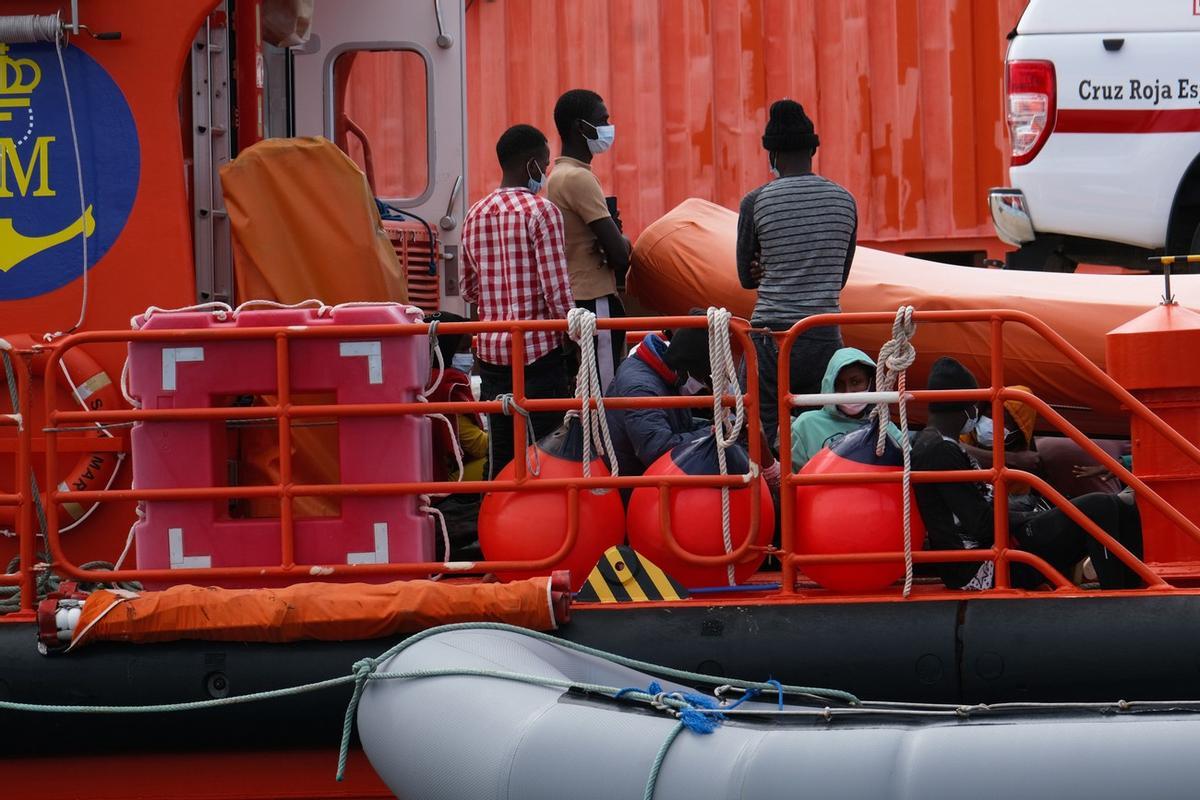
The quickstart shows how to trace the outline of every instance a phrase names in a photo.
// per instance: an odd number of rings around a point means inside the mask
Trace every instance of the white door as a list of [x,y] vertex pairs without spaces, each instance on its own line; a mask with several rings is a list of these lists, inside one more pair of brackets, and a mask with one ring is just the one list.
[[294,50],[294,113],[296,136],[322,135],[338,143],[369,173],[377,197],[427,223],[437,234],[442,245],[440,270],[443,309],[464,313],[457,286],[460,231],[466,208],[466,122],[464,8],[461,0],[316,0],[309,43]]

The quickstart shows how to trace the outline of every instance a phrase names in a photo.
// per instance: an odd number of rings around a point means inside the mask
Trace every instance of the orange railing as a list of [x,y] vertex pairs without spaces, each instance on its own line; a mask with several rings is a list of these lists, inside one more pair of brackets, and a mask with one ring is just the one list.
[[[1062,352],[1092,381],[1108,390],[1135,416],[1144,421],[1200,465],[1200,450],[1155,414],[1043,322],[1028,313],[1009,310],[915,312],[914,321],[921,323],[990,323],[990,387],[976,390],[907,392],[915,402],[960,401],[991,401],[993,419],[1003,419],[1005,400],[1018,400],[1031,406],[1047,421],[1137,491],[1137,496],[1173,521],[1186,534],[1200,543],[1200,528],[1073,426],[1045,402],[1030,393],[1004,388],[1004,324],[1023,324]],[[1039,476],[1005,467],[1003,436],[993,438],[991,469],[945,472],[914,472],[913,483],[988,482],[994,483],[994,543],[991,548],[948,551],[915,551],[912,555],[915,563],[932,563],[996,561],[995,589],[1010,589],[1010,561],[1032,565],[1059,589],[1073,589],[1073,584],[1037,555],[1009,547],[1007,488],[1012,481],[1032,486],[1138,575],[1149,589],[1169,588],[1165,581]],[[781,502],[783,593],[794,592],[797,568],[812,563],[855,563],[903,560],[903,552],[807,555],[794,552],[795,495],[792,486],[902,481],[901,473],[800,475],[791,474],[790,426],[781,422],[780,440],[782,479]],[[796,323],[781,339],[778,386],[788,386],[787,371],[792,344],[805,330],[824,325],[888,324],[894,315],[886,313],[819,314]],[[779,392],[780,421],[789,420],[792,393]]]
[[[426,324],[390,324],[386,325],[92,332],[65,337],[48,360],[46,372],[54,375],[66,350],[90,344],[144,342],[195,342],[266,339],[275,341],[277,398],[274,404],[249,408],[194,408],[67,411],[58,409],[58,388],[52,381],[45,384],[46,431],[47,541],[54,568],[59,574],[82,581],[140,580],[186,582],[244,578],[308,578],[312,573],[327,577],[420,575],[460,571],[486,572],[543,569],[555,565],[573,548],[578,535],[580,490],[656,486],[665,493],[671,486],[739,487],[745,485],[745,476],[638,476],[537,479],[536,490],[566,490],[569,526],[558,553],[533,561],[477,561],[468,565],[433,562],[339,565],[295,564],[293,499],[306,496],[383,495],[517,491],[534,488],[523,458],[515,459],[513,480],[309,485],[292,482],[291,425],[293,420],[349,417],[502,412],[499,401],[294,405],[291,400],[289,342],[309,338],[350,338],[427,335]],[[115,571],[85,569],[70,561],[58,532],[59,503],[152,500],[221,500],[272,497],[280,499],[281,564],[267,566],[184,569],[123,569]],[[159,421],[223,421],[272,418],[278,422],[280,481],[275,486],[59,491],[60,477],[58,433],[64,427]],[[523,361],[524,337],[532,331],[566,331],[566,321],[524,321],[505,326],[489,323],[442,323],[437,329],[444,334],[474,334],[506,328],[512,332],[513,393],[515,404],[530,412],[579,410],[578,399],[526,399]],[[637,330],[707,326],[705,317],[690,316],[666,318],[633,318],[597,321],[597,328]],[[615,398],[605,401],[608,408],[711,408],[712,396],[664,398]],[[754,351],[745,321],[734,321],[730,331],[755,371]],[[692,557],[701,564],[729,564],[745,556],[754,537],[750,535],[729,555]],[[753,435],[759,431],[757,387],[751,384],[744,395],[748,429]],[[514,414],[514,453],[524,453],[526,438],[525,418]],[[758,493],[752,493],[750,532],[757,530],[760,511]],[[761,462],[759,436],[749,436],[750,459]]]
[[[35,562],[36,554],[31,483],[31,467],[30,380],[27,364],[11,349],[0,354],[0,396],[8,398],[12,405],[11,414],[0,414],[0,426],[12,427],[16,429],[14,469],[16,484],[12,493],[0,493],[0,507],[15,508],[13,529],[18,539],[19,570],[12,574],[0,574],[0,586],[18,586],[20,591],[20,605],[16,616],[23,618],[32,616],[37,602]],[[11,398],[10,388],[15,391],[15,403]],[[0,407],[9,404],[0,400]]]
[[[751,491],[751,521],[744,536],[735,530],[733,551],[724,555],[700,555],[686,550],[672,534],[667,497],[672,487],[745,487],[747,476],[636,476],[548,479],[530,477],[523,458],[516,458],[511,481],[294,484],[291,430],[292,421],[349,417],[502,412],[499,401],[298,405],[293,402],[290,384],[290,343],[300,339],[426,336],[427,324],[388,325],[88,332],[65,337],[47,360],[46,374],[56,374],[66,350],[91,344],[268,340],[275,342],[277,401],[266,406],[85,411],[59,409],[59,388],[54,380],[44,382],[46,471],[40,479],[45,492],[46,543],[53,569],[60,575],[83,581],[138,580],[177,583],[263,578],[304,580],[355,577],[412,576],[459,571],[486,572],[544,569],[555,565],[573,548],[579,533],[579,492],[597,488],[656,487],[662,499],[660,521],[668,547],[677,558],[708,567],[739,562],[752,548],[760,517],[759,492]],[[566,492],[569,523],[561,546],[555,554],[535,561],[479,561],[467,565],[436,562],[381,564],[295,564],[293,502],[297,497],[530,491],[556,489]],[[227,500],[267,497],[279,499],[281,559],[278,565],[192,569],[84,569],[70,559],[59,533],[60,504],[148,500]],[[141,422],[262,420],[264,416],[277,422],[280,449],[279,480],[275,485],[60,491],[62,429]],[[1161,511],[1199,542],[1200,529],[1035,396],[1003,387],[1003,325],[1026,325],[1057,347],[1097,384],[1105,386],[1135,415],[1143,419],[1200,464],[1200,451],[1036,318],[1014,311],[936,311],[916,313],[918,323],[988,322],[991,328],[991,386],[977,390],[947,392],[911,391],[912,401],[949,400],[991,401],[995,418],[1002,417],[1004,400],[1020,399],[1139,492],[1138,498]],[[1009,589],[1011,562],[1035,566],[1060,590],[1073,585],[1038,556],[1010,547],[1007,532],[1007,485],[1015,481],[1033,486],[1132,569],[1150,589],[1170,589],[1167,583],[1037,476],[1005,467],[1002,436],[993,443],[993,468],[975,471],[914,473],[914,483],[990,481],[995,484],[995,542],[992,548],[966,551],[915,551],[916,563],[995,560],[997,590]],[[782,563],[781,595],[795,594],[798,572],[805,564],[879,562],[904,558],[900,552],[815,555],[795,552],[795,485],[900,481],[900,473],[791,475],[791,393],[779,393],[782,481],[781,504],[782,542],[776,553]],[[17,505],[22,569],[16,576],[0,576],[0,582],[23,586],[22,610],[33,609],[35,567],[34,499],[29,477],[32,435],[28,425],[18,429],[16,493],[0,495],[0,505]],[[506,326],[474,322],[440,324],[440,333],[472,334],[506,328],[513,334],[515,404],[530,412],[579,410],[578,399],[527,399],[523,364],[524,338],[533,331],[566,331],[566,321],[524,321]],[[799,322],[780,339],[779,386],[786,387],[790,349],[796,337],[813,326],[890,323],[892,314],[826,314]],[[599,329],[645,330],[707,326],[705,317],[598,319]],[[605,398],[608,408],[711,408],[712,396],[658,398]],[[750,461],[762,464],[757,382],[750,380],[744,394]],[[748,323],[734,319],[730,333],[746,358],[747,375],[758,374]],[[514,417],[514,453],[524,452],[527,421],[518,413]],[[20,379],[21,414],[28,420],[29,380],[22,374]]]

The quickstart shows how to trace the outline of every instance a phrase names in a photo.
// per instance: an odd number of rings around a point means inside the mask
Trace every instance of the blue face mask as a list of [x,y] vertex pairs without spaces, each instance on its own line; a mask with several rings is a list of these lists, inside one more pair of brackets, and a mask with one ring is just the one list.
[[[979,445],[988,446],[993,445],[995,433],[992,419],[983,415],[979,420],[974,432]],[[1002,432],[1003,437],[1006,443],[1007,443],[1014,433],[1005,427]]]
[[474,365],[474,357],[472,353],[468,352],[455,353],[452,358],[451,367],[469,375]]
[[598,138],[593,139],[585,137],[590,151],[593,155],[597,155],[606,152],[612,145],[615,139],[615,126],[610,124],[597,126],[583,119],[584,124],[588,125],[596,134]]
[[[532,193],[536,194],[540,192],[544,186],[546,181],[546,175],[539,164],[535,161],[531,160],[527,165],[527,177],[528,175],[527,187]],[[538,178],[533,178],[533,167],[537,168]]]
[[[980,417],[978,410],[973,408],[966,412],[966,419],[961,430],[961,435],[966,435],[976,430]],[[972,410],[975,412],[972,416]]]

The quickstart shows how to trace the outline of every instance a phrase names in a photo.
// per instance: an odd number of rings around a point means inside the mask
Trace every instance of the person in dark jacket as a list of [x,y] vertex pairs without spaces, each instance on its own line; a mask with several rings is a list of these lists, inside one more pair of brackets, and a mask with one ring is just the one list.
[[[659,333],[649,333],[620,365],[604,395],[614,397],[657,397],[680,396],[686,384],[709,386],[710,380],[707,331],[703,329],[678,329],[669,340]],[[640,475],[661,456],[676,446],[703,437],[711,431],[712,421],[694,417],[691,409],[608,409],[606,413],[615,453],[621,475]]]
[[[1141,584],[1135,575],[1060,509],[1024,513],[1010,510],[1009,525],[1011,544],[1041,557],[1061,574],[1070,575],[1078,562],[1089,554],[1103,589],[1135,588]],[[918,507],[927,532],[929,550],[989,549],[994,543],[992,484],[960,483],[916,484],[915,491]],[[930,404],[929,424],[915,439],[911,456],[914,471],[977,470],[979,465],[965,450],[959,438],[974,431],[980,416],[977,402],[943,402]],[[1084,514],[1141,558],[1141,535],[1136,506],[1110,494],[1095,493],[1071,501]],[[994,581],[994,562],[939,564],[938,575],[949,588],[990,589]],[[928,384],[930,390],[969,389],[979,388],[973,374],[953,358],[941,358],[933,365]],[[1012,584],[1019,588],[1035,588],[1045,581],[1037,571],[1025,565],[1012,564]]]

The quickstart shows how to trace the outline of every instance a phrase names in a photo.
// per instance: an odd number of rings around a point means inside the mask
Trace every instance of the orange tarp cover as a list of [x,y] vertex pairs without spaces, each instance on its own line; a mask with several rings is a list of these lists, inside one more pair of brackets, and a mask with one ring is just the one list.
[[[362,301],[407,301],[407,286],[402,266],[384,229],[364,174],[340,149],[324,138],[268,139],[248,148],[220,172],[232,230],[239,300],[266,299],[286,304],[317,298],[328,304]],[[337,431],[333,426],[293,428],[294,478],[298,483],[325,484],[338,483]],[[242,484],[277,484],[279,473],[278,444],[273,430],[249,429],[242,432]],[[300,497],[292,502],[298,517],[337,515],[337,502],[328,497]],[[279,512],[277,499],[253,499],[249,504],[252,516],[276,516]],[[334,402],[330,399],[314,398],[314,402]]]
[[97,641],[140,643],[186,640],[260,642],[286,642],[306,640],[338,641],[377,638],[423,630],[438,625],[463,622],[502,622],[542,631],[555,629],[549,576],[506,583],[450,583],[420,580],[375,584],[303,583],[280,589],[225,589],[212,587],[180,586],[139,595],[105,590],[94,591],[85,603],[71,647]]
[[339,148],[322,137],[265,140],[243,151],[235,160],[221,169],[221,181],[233,234],[238,300],[269,299],[290,303],[315,297],[329,304],[358,301],[408,301],[405,275],[383,226],[364,174]]
[[[889,311],[908,303],[920,310],[1011,308],[1025,311],[1041,319],[1097,365],[1105,366],[1105,334],[1155,306],[1161,298],[1164,280],[1157,276],[1062,274],[977,269],[939,264],[859,247],[841,300],[846,312]],[[725,306],[739,316],[750,318],[756,293],[741,288],[735,269],[736,213],[703,200],[689,199],[649,226],[635,243],[629,290],[644,304],[664,314],[685,314],[691,307]],[[1115,399],[1096,383],[1086,378],[1059,350],[1024,326],[1009,324],[1004,327],[1005,363],[1004,384],[1025,384],[1084,430],[1097,434],[1126,432],[1129,423]],[[908,385],[923,387],[929,366],[941,355],[953,356],[968,366],[985,385],[989,378],[989,325],[983,324],[920,324],[914,342],[919,354]],[[873,354],[889,338],[890,326],[851,326],[842,328],[845,343]],[[1173,277],[1172,286],[1180,304],[1200,310],[1200,276]]]

